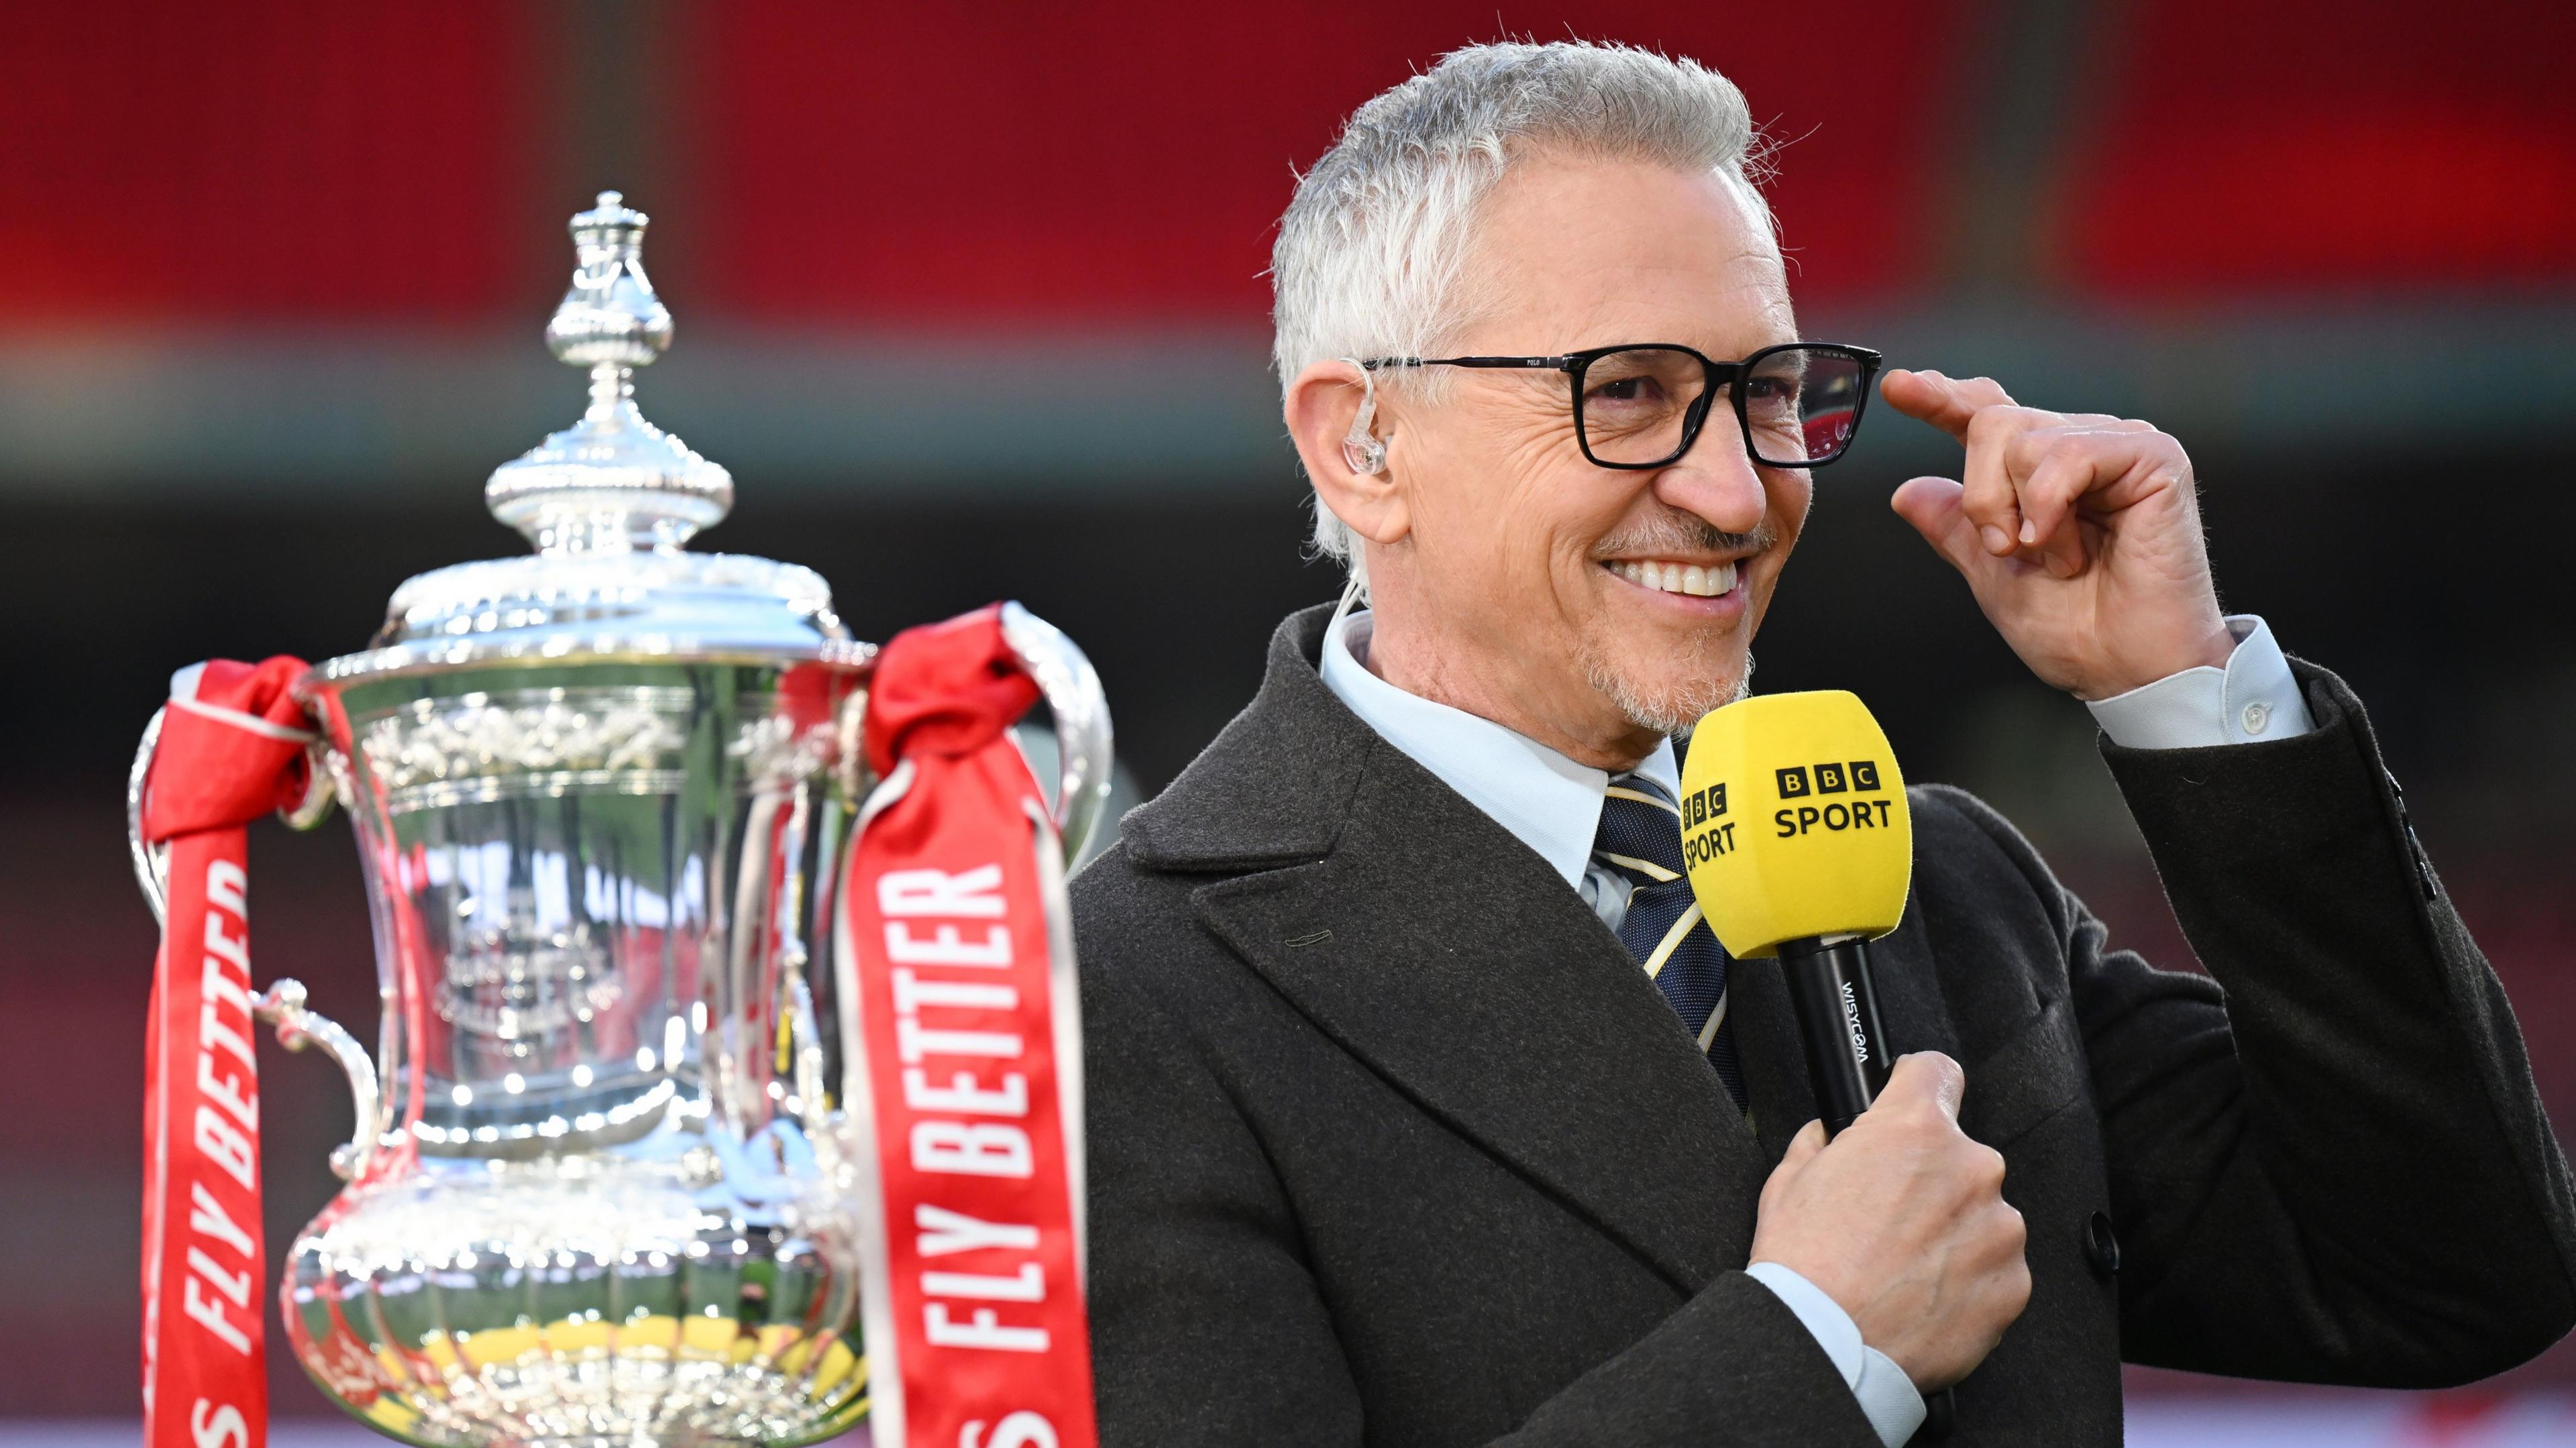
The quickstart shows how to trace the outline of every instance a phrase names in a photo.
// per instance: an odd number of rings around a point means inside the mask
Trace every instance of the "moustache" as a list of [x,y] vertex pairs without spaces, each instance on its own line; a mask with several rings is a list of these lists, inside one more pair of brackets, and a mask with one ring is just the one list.
[[1777,541],[1777,531],[1768,519],[1752,532],[1732,533],[1685,514],[1666,513],[1606,537],[1595,544],[1591,554],[1600,561],[1620,556],[1719,552],[1733,554],[1750,554],[1766,550]]

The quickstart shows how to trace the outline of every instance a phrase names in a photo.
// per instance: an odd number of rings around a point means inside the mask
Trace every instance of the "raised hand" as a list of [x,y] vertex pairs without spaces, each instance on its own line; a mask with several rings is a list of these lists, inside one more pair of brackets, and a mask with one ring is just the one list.
[[2048,683],[2090,701],[2107,698],[2197,665],[2224,665],[2234,645],[2217,603],[2201,528],[2191,462],[2177,440],[2143,421],[2021,407],[1990,378],[1952,379],[1937,372],[1897,370],[1885,374],[1881,393],[1893,407],[1954,435],[1966,448],[1961,480],[1918,476],[1897,489],[1891,505],[1963,574],[1984,613],[2028,666]]
[[2000,1154],[1966,1136],[1956,1124],[1964,1073],[1947,1056],[1930,1052],[1901,1057],[1876,1103],[1829,1143],[1819,1122],[1808,1123],[1765,1183],[1750,1260],[1776,1262],[1800,1273],[1850,1313],[1865,1343],[1890,1357],[1926,1394],[1956,1382],[1979,1364],[2025,1307],[2031,1291],[2024,1220],[2000,1195],[2006,1166]]

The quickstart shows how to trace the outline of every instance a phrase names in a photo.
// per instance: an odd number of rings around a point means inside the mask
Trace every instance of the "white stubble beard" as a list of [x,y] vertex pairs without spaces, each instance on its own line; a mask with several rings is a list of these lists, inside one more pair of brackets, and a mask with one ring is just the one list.
[[1749,697],[1754,660],[1749,648],[1744,652],[1742,669],[1728,674],[1703,675],[1660,684],[1630,678],[1613,667],[1608,657],[1587,638],[1582,645],[1580,658],[1589,686],[1609,698],[1629,722],[1667,738],[1685,732],[1713,709]]

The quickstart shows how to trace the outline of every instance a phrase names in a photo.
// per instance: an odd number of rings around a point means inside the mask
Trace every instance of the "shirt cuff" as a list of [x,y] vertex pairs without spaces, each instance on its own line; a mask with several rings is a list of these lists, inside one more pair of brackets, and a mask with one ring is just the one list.
[[2250,743],[2299,737],[2314,727],[2302,693],[2266,623],[2257,615],[2234,615],[2224,621],[2237,642],[2226,665],[2192,667],[2114,697],[2087,704],[2096,722],[2114,744],[2133,749],[2169,749]]
[[1864,1344],[1856,1324],[1838,1303],[1795,1270],[1774,1262],[1756,1262],[1745,1271],[1776,1294],[1800,1321],[1833,1363],[1886,1448],[1901,1448],[1924,1422],[1928,1407],[1903,1370],[1891,1359]]

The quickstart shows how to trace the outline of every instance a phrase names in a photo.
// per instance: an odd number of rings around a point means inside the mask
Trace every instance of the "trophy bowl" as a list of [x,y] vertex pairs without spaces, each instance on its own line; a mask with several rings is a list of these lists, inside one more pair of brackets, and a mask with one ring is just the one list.
[[[290,822],[310,827],[335,801],[353,817],[370,894],[383,1024],[372,1055],[282,980],[253,1002],[289,1045],[321,1044],[349,1075],[358,1127],[332,1164],[348,1185],[293,1242],[281,1298],[292,1349],[324,1394],[382,1433],[428,1445],[800,1444],[845,1431],[869,1413],[869,1368],[861,1333],[861,1195],[834,1093],[843,1056],[830,967],[833,870],[869,781],[857,742],[874,647],[849,638],[818,574],[789,564],[683,548],[731,505],[731,478],[636,412],[631,374],[669,343],[670,320],[639,263],[646,218],[611,192],[571,223],[580,267],[547,332],[557,357],[589,370],[592,402],[583,420],[493,474],[486,502],[537,545],[533,555],[442,568],[401,585],[372,649],[316,665],[295,689],[317,724],[312,793]],[[1003,631],[1050,703],[1064,767],[1055,797],[1068,855],[1082,847],[1106,795],[1110,734],[1095,675],[1064,636],[1013,606]],[[155,737],[148,731],[130,790],[139,876],[157,904],[164,881],[138,824]]]

